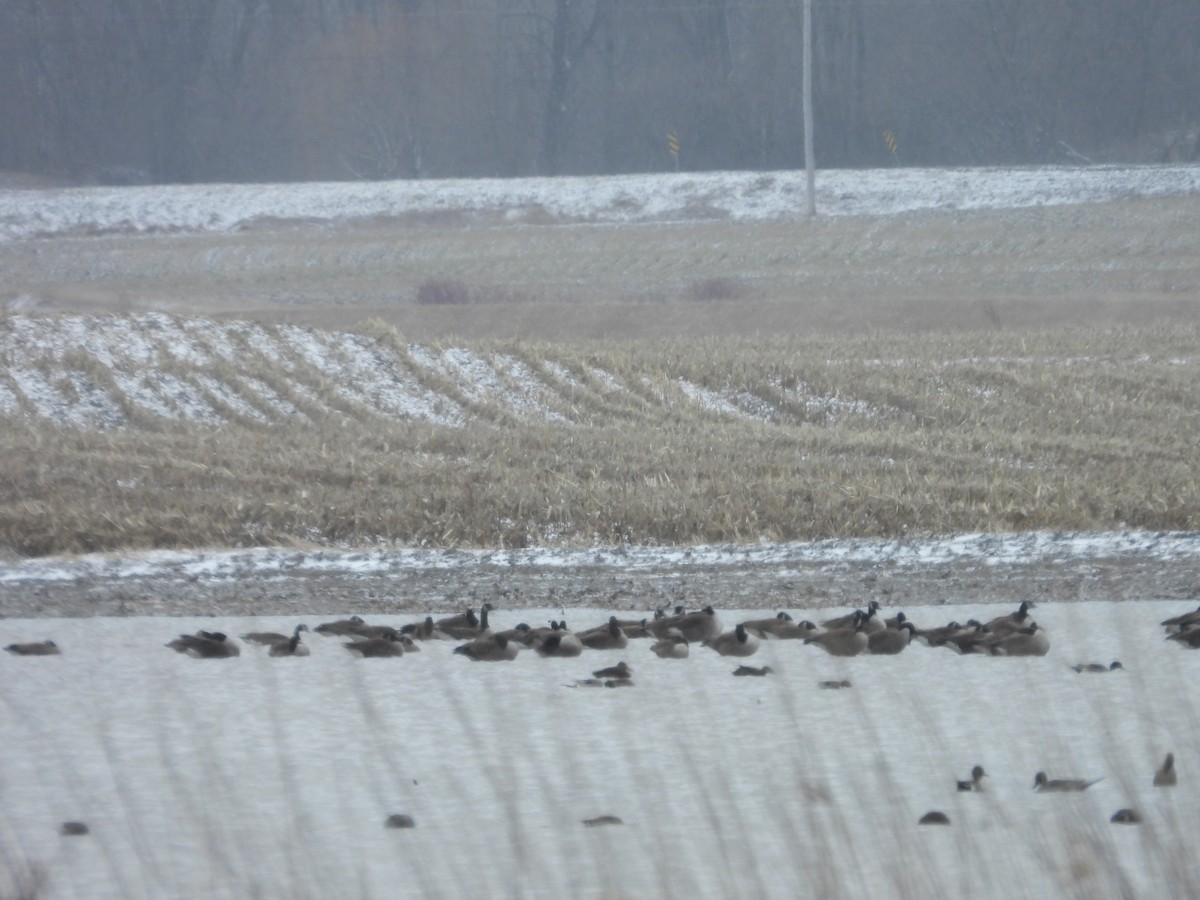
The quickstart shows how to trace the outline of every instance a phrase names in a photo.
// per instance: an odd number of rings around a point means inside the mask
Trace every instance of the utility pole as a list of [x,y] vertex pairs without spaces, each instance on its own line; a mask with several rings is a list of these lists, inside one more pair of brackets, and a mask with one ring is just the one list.
[[815,177],[815,161],[813,143],[812,80],[812,0],[803,0],[803,57],[802,64],[803,74],[802,78],[804,145],[805,152],[807,215],[811,217],[816,216]]

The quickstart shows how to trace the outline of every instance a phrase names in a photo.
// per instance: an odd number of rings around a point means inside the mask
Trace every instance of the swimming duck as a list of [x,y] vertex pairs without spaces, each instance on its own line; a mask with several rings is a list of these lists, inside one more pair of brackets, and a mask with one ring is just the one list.
[[592,673],[593,677],[600,679],[628,679],[632,677],[632,670],[623,660],[616,665],[597,670]]
[[1077,664],[1070,667],[1077,673],[1102,673],[1119,670],[1123,669],[1123,665],[1118,661],[1114,661],[1108,665],[1097,663]]
[[1110,818],[1110,822],[1118,824],[1139,824],[1143,822],[1143,817],[1135,810],[1131,808],[1123,808],[1115,812]]
[[1153,779],[1153,785],[1157,787],[1166,786],[1175,786],[1177,783],[1177,774],[1174,765],[1174,760],[1173,753],[1167,753],[1163,764],[1156,772]]
[[1038,792],[1081,792],[1103,779],[1101,778],[1087,780],[1083,779],[1049,779],[1045,772],[1040,771],[1036,774],[1033,789]]
[[925,825],[950,825],[950,818],[942,811],[933,810],[926,813],[920,818],[918,824]]
[[818,683],[819,688],[827,690],[835,690],[849,688],[853,685],[849,680],[825,680]]
[[26,643],[16,643],[8,645],[3,649],[15,655],[32,656],[59,655],[61,651],[52,639],[43,641]]
[[762,677],[774,673],[770,666],[756,667],[745,665],[740,665],[737,669],[733,671],[733,676],[744,677]]
[[328,636],[344,636],[353,633],[355,628],[364,624],[364,620],[356,614],[349,618],[320,624],[313,631]]
[[956,782],[958,791],[963,792],[977,792],[983,790],[982,779],[986,774],[982,766],[976,764],[971,771],[971,778],[965,781],[961,780]]
[[677,629],[670,629],[664,635],[651,646],[651,651],[661,658],[683,659],[689,656],[689,643]]
[[455,647],[453,653],[462,654],[475,661],[510,661],[515,659],[519,653],[521,646],[518,642],[508,640],[503,634],[490,634],[481,636],[470,642]]
[[180,653],[184,653],[195,658],[227,658],[239,656],[240,650],[236,643],[228,639],[224,633],[201,630],[192,635],[181,635],[166,645]]
[[733,656],[744,657],[754,654],[759,648],[760,640],[748,632],[744,624],[739,623],[732,632],[727,632],[704,642],[706,646],[710,646],[723,656]]

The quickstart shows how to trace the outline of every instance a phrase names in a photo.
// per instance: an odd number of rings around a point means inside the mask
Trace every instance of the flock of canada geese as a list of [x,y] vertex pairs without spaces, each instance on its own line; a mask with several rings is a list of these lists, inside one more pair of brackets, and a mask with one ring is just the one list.
[[[625,650],[633,640],[647,639],[651,653],[662,659],[685,659],[695,644],[729,657],[749,657],[767,640],[799,640],[840,658],[868,654],[895,655],[915,642],[960,653],[1008,656],[1045,656],[1050,646],[1048,634],[1031,617],[1032,602],[1022,602],[1016,611],[982,622],[974,619],[926,629],[919,628],[901,612],[887,619],[874,599],[863,609],[816,624],[781,612],[772,617],[744,621],[725,631],[714,608],[657,610],[652,618],[622,619],[612,615],[607,622],[581,631],[570,630],[564,620],[537,627],[522,623],[506,630],[494,630],[487,621],[492,604],[436,620],[431,616],[399,627],[369,624],[359,616],[323,623],[311,630],[325,637],[344,638],[342,646],[357,657],[400,657],[420,650],[423,642],[458,641],[452,651],[474,661],[512,661],[525,649],[544,657],[578,657],[586,650]],[[182,654],[207,660],[240,656],[239,643],[222,632],[201,630],[174,638],[166,646]],[[253,632],[240,635],[242,642],[264,648],[270,657],[308,656],[311,650],[301,637],[310,629],[301,623],[291,633]],[[1200,650],[1200,606],[1194,611],[1161,621],[1168,640]],[[632,687],[632,668],[623,661],[594,671],[591,677],[566,686]],[[1038,771],[1032,788],[1038,792],[1081,792],[1102,779],[1052,778]],[[62,653],[53,640],[6,645],[5,651],[19,656],[50,656]],[[1174,786],[1178,779],[1170,752],[1152,778],[1154,787]],[[958,791],[982,791],[986,771],[976,764],[968,779],[956,782]],[[1108,663],[1080,663],[1070,667],[1078,673],[1114,672],[1123,668],[1119,660]],[[772,673],[769,666],[738,665],[734,676],[764,676]],[[1110,821],[1129,824],[1142,821],[1135,809],[1120,809]],[[920,819],[920,824],[950,824],[946,814],[933,810]],[[848,688],[850,681],[819,681],[821,689]]]

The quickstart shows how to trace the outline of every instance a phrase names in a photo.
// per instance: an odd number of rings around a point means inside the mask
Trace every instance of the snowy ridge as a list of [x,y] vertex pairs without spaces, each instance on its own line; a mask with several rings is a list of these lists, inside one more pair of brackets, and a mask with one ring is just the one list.
[[[264,221],[347,222],[355,220],[450,214],[484,221],[625,223],[720,218],[740,220],[799,218],[805,210],[805,173],[801,171],[765,172],[661,173],[625,176],[285,184],[222,184],[38,190],[0,189],[0,242],[66,234],[228,232]],[[891,215],[922,209],[1014,208],[1200,193],[1200,165],[1005,168],[830,170],[817,173],[818,204],[823,215]]]

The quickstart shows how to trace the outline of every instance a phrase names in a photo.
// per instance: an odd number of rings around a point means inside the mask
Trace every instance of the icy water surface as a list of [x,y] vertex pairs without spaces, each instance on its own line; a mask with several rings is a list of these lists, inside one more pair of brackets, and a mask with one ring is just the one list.
[[[1195,786],[1200,764],[1194,685],[1200,655],[1164,642],[1159,620],[1186,610],[1186,603],[1041,604],[1034,613],[1053,641],[1044,658],[990,658],[913,645],[901,656],[836,659],[800,642],[769,642],[748,662],[777,670],[766,678],[731,678],[739,661],[696,646],[687,660],[659,660],[642,640],[621,651],[588,651],[577,659],[544,659],[525,651],[512,663],[473,663],[438,641],[400,659],[357,659],[341,647],[342,639],[306,634],[311,657],[275,659],[250,644],[233,660],[191,660],[162,646],[182,631],[289,630],[299,619],[102,619],[1,621],[0,644],[51,637],[64,649],[61,657],[23,658],[0,653],[0,896],[37,879],[48,897],[412,897],[1184,896],[1200,886],[1192,837],[1200,828]],[[1035,795],[1032,776],[1041,769],[1056,777],[1104,777],[1084,795]],[[621,658],[635,669],[631,689],[566,687]],[[921,627],[1001,614],[997,607],[913,609]],[[1172,790],[1151,788],[1152,773],[1168,750],[1175,752],[1181,783]],[[495,611],[492,625],[542,624],[560,611]],[[960,794],[954,786],[978,762],[989,772],[984,794]],[[1078,676],[1071,663],[1116,660],[1125,671]],[[1108,818],[1121,807],[1137,807],[1146,819],[1139,827],[1111,825]],[[571,609],[568,618],[577,629],[606,621],[608,611]],[[951,827],[917,826],[918,817],[932,808],[947,812]],[[86,837],[61,837],[56,830],[65,819],[88,822]],[[384,829],[392,812],[412,815],[416,829]],[[624,825],[586,828],[582,819],[618,815]],[[763,612],[721,611],[726,627]],[[825,679],[849,679],[849,690],[819,690]]]

